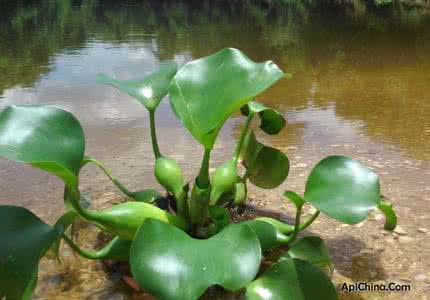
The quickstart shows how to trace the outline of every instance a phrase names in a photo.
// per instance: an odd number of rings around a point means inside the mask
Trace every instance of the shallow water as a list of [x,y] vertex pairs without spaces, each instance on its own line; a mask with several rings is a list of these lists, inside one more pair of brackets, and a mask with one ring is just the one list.
[[[289,178],[279,191],[288,187],[301,191],[306,177],[313,165],[327,154],[346,154],[367,163],[380,174],[384,194],[391,199],[399,210],[401,225],[415,241],[405,245],[400,244],[397,236],[385,236],[371,223],[362,228],[348,228],[324,219],[320,222],[332,225],[334,229],[314,231],[331,240],[341,275],[351,278],[351,257],[364,249],[393,242],[394,252],[383,256],[388,263],[379,279],[413,279],[424,274],[428,279],[416,281],[415,295],[429,294],[429,235],[417,232],[416,228],[430,228],[430,44],[430,8],[397,4],[378,7],[363,1],[293,1],[289,4],[253,4],[249,1],[82,1],[51,1],[8,4],[0,3],[0,110],[9,104],[38,103],[55,104],[72,111],[82,122],[87,138],[87,153],[105,162],[121,180],[133,189],[157,186],[152,175],[153,158],[150,150],[147,113],[137,102],[110,87],[95,84],[95,75],[101,72],[123,79],[141,77],[154,70],[162,60],[174,60],[181,64],[226,47],[238,47],[256,61],[271,59],[283,69],[293,74],[293,79],[281,81],[257,99],[281,111],[289,123],[277,137],[258,135],[260,139],[288,152],[293,165]],[[61,184],[57,179],[38,170],[0,160],[0,204],[11,203],[31,208],[46,220],[53,222],[62,211]],[[182,164],[189,179],[196,173],[201,155],[197,144],[173,116],[166,98],[157,112],[161,150]],[[106,179],[92,168],[88,168],[82,176],[82,189],[102,199],[116,191]],[[233,137],[237,137],[241,119],[236,115],[225,126],[216,145],[213,167],[223,161],[222,153],[233,150]],[[280,198],[265,191],[254,189],[251,196],[261,205],[285,209]],[[58,299],[74,288],[70,286],[53,298],[41,287],[40,298]],[[337,239],[353,246],[340,249]],[[399,295],[385,294],[379,298],[394,299]],[[44,265],[42,274],[52,270]],[[112,297],[126,297],[119,292]]]

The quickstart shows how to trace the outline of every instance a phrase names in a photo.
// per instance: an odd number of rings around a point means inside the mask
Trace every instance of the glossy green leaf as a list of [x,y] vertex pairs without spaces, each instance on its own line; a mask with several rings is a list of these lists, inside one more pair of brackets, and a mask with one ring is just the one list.
[[75,182],[80,169],[81,162],[83,158],[85,147],[85,143],[83,130],[79,122],[71,113],[59,108],[53,106],[39,105],[22,105],[18,106],[9,106],[0,113],[0,157],[20,162],[27,163],[44,170],[52,173],[58,176],[67,183]]
[[246,300],[316,300],[320,299],[329,300],[339,300],[336,289],[326,274],[322,270],[308,262],[298,259],[292,259],[284,260],[277,263],[272,266],[257,279],[248,286],[246,292]]
[[179,70],[172,81],[169,91],[172,108],[177,116],[198,142],[208,149],[212,148],[220,129],[231,114],[279,80],[285,74],[271,61],[255,63],[237,49],[227,48],[214,54],[188,63]]
[[283,116],[277,111],[262,104],[257,102],[251,101],[246,105],[241,108],[242,115],[248,116],[249,112],[250,111],[254,113],[258,114],[261,120],[260,127],[265,133],[272,135],[278,134],[285,126],[286,122]]
[[367,218],[369,211],[376,207],[380,201],[380,186],[378,176],[368,168],[360,163],[344,156],[331,156],[324,159],[317,164],[311,172],[307,180],[304,198],[308,202],[330,217],[348,224],[355,224],[360,222]]
[[289,172],[289,161],[287,156],[282,152],[274,148],[266,146],[258,142],[252,129],[247,135],[244,143],[245,147],[242,155],[247,171],[249,179],[251,182],[261,188],[270,189],[274,188],[282,184],[287,177]]
[[171,214],[151,204],[140,202],[125,202],[100,211],[89,210],[85,213],[84,217],[100,226],[103,229],[123,239],[133,240],[136,233],[142,223],[148,219],[156,219],[171,224],[180,228],[186,231],[188,224],[181,218]]
[[112,85],[121,91],[135,98],[149,110],[154,111],[158,106],[160,102],[167,93],[171,81],[177,70],[177,65],[174,61],[169,63],[165,63],[160,66],[160,69],[148,75],[144,78],[139,80],[117,80],[103,74],[99,74],[97,77],[97,82]]
[[3,296],[8,300],[16,300],[29,299],[34,288],[37,282],[39,260],[52,245],[61,236],[61,230],[47,225],[31,212],[22,207],[0,205],[0,234],[1,238],[0,255],[0,300]]
[[148,220],[140,227],[132,246],[130,260],[132,273],[135,279],[144,290],[149,292],[159,299],[170,300],[196,300],[209,287],[216,284],[222,286],[228,290],[235,291],[247,285],[254,278],[258,271],[261,259],[261,251],[259,242],[254,232],[247,226],[239,224],[234,224],[227,227],[221,232],[207,240],[198,240],[190,237],[180,229],[156,220]]
[[268,250],[281,245],[285,245],[288,240],[287,236],[286,236],[276,227],[272,224],[268,222],[261,220],[256,219],[254,220],[246,221],[240,224],[245,224],[249,226],[255,233],[260,241],[261,247],[263,251]]
[[323,241],[320,237],[316,236],[306,236],[300,239],[299,239],[292,244],[286,255],[282,256],[281,260],[287,259],[294,258],[305,260],[313,264],[323,268],[331,265],[332,263],[329,253],[328,249]]

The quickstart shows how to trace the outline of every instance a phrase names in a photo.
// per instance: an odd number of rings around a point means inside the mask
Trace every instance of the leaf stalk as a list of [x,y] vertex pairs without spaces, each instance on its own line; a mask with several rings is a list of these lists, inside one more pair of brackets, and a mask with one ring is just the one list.
[[157,160],[161,155],[158,144],[156,132],[155,123],[155,111],[153,110],[149,110],[150,124],[151,138],[153,150],[154,155]]

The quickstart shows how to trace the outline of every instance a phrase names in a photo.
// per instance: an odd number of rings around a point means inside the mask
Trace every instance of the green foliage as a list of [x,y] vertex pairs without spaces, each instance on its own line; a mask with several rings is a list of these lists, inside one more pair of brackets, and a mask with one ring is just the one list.
[[177,64],[173,62],[162,65],[159,70],[151,74],[140,80],[117,80],[103,74],[97,75],[97,80],[99,83],[110,84],[127,94],[136,99],[150,111],[155,111],[162,99],[167,94],[170,83],[177,70]]
[[331,265],[332,263],[328,250],[324,242],[320,237],[314,236],[306,236],[293,243],[288,251],[285,255],[281,257],[281,261],[282,260],[293,258],[304,260],[322,268],[326,267]]
[[30,299],[31,294],[37,283],[38,266],[40,258],[43,257],[46,252],[60,237],[63,230],[62,226],[53,227],[46,224],[37,217],[31,212],[26,209],[21,207],[0,205],[0,217],[1,221],[0,234],[2,241],[0,249],[0,297],[4,297],[8,300]]
[[272,189],[282,184],[287,177],[289,172],[289,166],[290,166],[288,158],[284,153],[277,149],[270,147],[264,145],[257,140],[253,131],[251,129],[245,138],[243,153],[243,161],[247,171],[247,175],[250,181],[259,187],[266,189]]
[[60,177],[66,184],[74,183],[77,179],[84,153],[85,147],[84,134],[81,126],[75,117],[70,113],[54,106],[32,105],[21,105],[19,106],[11,106],[2,111],[0,115],[0,157],[33,165],[33,166],[52,173]]
[[[353,224],[364,220],[371,209],[379,208],[386,216],[385,230],[393,230],[398,221],[390,202],[381,199],[378,176],[360,163],[344,156],[333,156],[325,158],[314,167],[307,180],[304,197],[290,190],[283,194],[296,206],[296,218],[293,225],[273,218],[263,217],[237,222],[230,208],[246,205],[248,181],[261,188],[270,189],[280,186],[287,178],[290,165],[287,155],[279,150],[260,143],[250,127],[254,117],[258,115],[261,129],[268,134],[278,134],[287,123],[281,113],[251,100],[285,75],[273,62],[255,63],[237,49],[224,49],[217,53],[188,63],[178,71],[175,63],[165,64],[157,71],[140,80],[119,81],[101,75],[98,81],[111,84],[140,101],[149,111],[152,145],[155,158],[154,176],[168,194],[167,199],[157,190],[145,188],[134,192],[127,189],[102,163],[91,157],[84,156],[85,142],[82,127],[72,114],[57,107],[28,105],[8,107],[0,113],[0,157],[29,164],[56,175],[64,181],[64,200],[67,210],[54,226],[47,225],[26,209],[13,206],[0,206],[0,234],[3,240],[0,249],[0,296],[10,300],[29,299],[37,281],[39,259],[47,253],[57,257],[62,239],[80,255],[88,259],[111,259],[130,262],[133,276],[141,287],[161,299],[174,300],[197,300],[210,286],[219,285],[230,291],[246,290],[246,300],[269,299],[291,300],[337,299],[335,288],[321,268],[332,265],[325,243],[319,237],[307,236],[297,239],[299,233],[312,224],[321,211],[328,216],[344,223]],[[199,173],[194,179],[191,193],[178,163],[162,155],[157,143],[155,124],[155,113],[159,103],[169,91],[172,107],[178,118],[205,149]],[[79,189],[79,173],[88,162],[98,166],[129,200],[102,210],[89,209],[84,195]],[[246,119],[233,154],[209,177],[210,154],[219,131],[227,119],[240,108]],[[101,229],[113,235],[112,240],[99,250],[93,251],[82,249],[64,232],[78,217],[95,224]],[[279,260],[256,279],[264,252],[288,245],[289,250],[279,256]],[[301,217],[302,208],[306,203],[317,208],[317,212],[302,222]],[[243,176],[237,166],[240,154],[245,170]]]
[[276,227],[271,224],[270,222],[266,222],[261,220],[255,219],[256,220],[247,221],[243,223],[246,224],[252,229],[257,236],[260,242],[261,246],[263,250],[268,250],[281,245],[285,245],[288,240],[286,236]]
[[317,164],[312,171],[307,180],[304,198],[314,206],[327,215],[335,219],[348,224],[355,224],[360,222],[367,218],[369,211],[377,207],[380,201],[380,185],[378,176],[372,171],[360,163],[344,156],[331,156],[324,159]]
[[257,102],[251,101],[246,105],[241,108],[242,115],[248,116],[250,112],[258,114],[261,120],[260,128],[268,134],[273,135],[278,134],[285,126],[286,122],[283,116],[278,112],[262,104]]
[[283,260],[270,267],[263,275],[253,282],[247,287],[246,296],[246,300],[313,300],[318,299],[331,300],[335,300],[339,299],[337,295],[336,289],[326,274],[320,269],[308,262],[299,259],[291,258],[293,259]]
[[255,63],[237,49],[227,48],[209,56],[188,63],[180,69],[173,79],[169,91],[172,108],[177,116],[198,142],[206,148],[212,148],[219,131],[230,115],[279,80],[284,74],[273,62],[269,61],[261,63]]
[[132,245],[130,262],[133,275],[141,287],[153,294],[161,299],[172,300],[182,300],[197,299],[210,286],[217,284],[229,290],[234,291],[241,289],[253,280],[259,269],[261,258],[261,250],[259,242],[254,232],[247,225],[235,224],[229,226],[215,236],[205,240],[197,240],[190,237],[185,233],[177,228],[155,220],[147,220],[140,228]]

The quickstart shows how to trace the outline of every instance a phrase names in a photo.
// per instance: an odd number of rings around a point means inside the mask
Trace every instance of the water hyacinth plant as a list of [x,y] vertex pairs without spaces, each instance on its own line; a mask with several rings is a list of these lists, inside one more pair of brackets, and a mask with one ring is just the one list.
[[[316,236],[299,237],[299,233],[310,225],[320,213],[344,223],[355,224],[365,220],[372,209],[380,209],[386,216],[385,229],[393,230],[396,225],[396,216],[390,203],[381,196],[378,176],[364,165],[345,156],[331,156],[322,160],[314,167],[307,180],[304,196],[292,191],[285,191],[285,199],[296,206],[295,224],[289,224],[265,216],[233,224],[231,216],[232,208],[245,205],[247,200],[247,187],[250,183],[265,189],[272,189],[283,183],[288,175],[290,164],[286,154],[258,141],[251,125],[252,120],[259,120],[259,130],[271,135],[278,134],[286,122],[282,114],[254,100],[257,96],[282,78],[288,76],[271,61],[255,63],[238,50],[229,48],[185,64],[178,71],[175,63],[162,64],[160,69],[141,80],[117,80],[104,75],[98,77],[99,82],[112,85],[138,100],[149,112],[152,143],[155,160],[154,176],[169,195],[170,202],[165,206],[165,197],[153,189],[130,191],[99,161],[85,155],[85,138],[81,125],[71,113],[55,106],[37,105],[9,106],[0,113],[0,157],[28,164],[58,176],[64,183],[64,200],[66,211],[54,225],[48,225],[24,207],[0,205],[0,298],[8,300],[29,299],[37,283],[38,262],[48,251],[58,254],[59,244],[62,240],[80,255],[89,259],[111,259],[128,262],[134,279],[142,289],[154,295],[157,299],[174,300],[197,300],[210,286],[217,285],[229,291],[238,291],[247,300],[277,299],[294,300],[338,299],[336,289],[324,270],[332,264],[324,241]],[[192,182],[185,182],[180,166],[172,159],[164,155],[158,145],[155,124],[155,113],[160,101],[168,94],[173,112],[202,147],[202,160],[199,172]],[[86,164],[97,165],[130,200],[103,210],[93,210],[82,205],[82,195],[79,188],[79,173]],[[210,156],[219,132],[228,118],[240,110],[245,120],[233,154],[209,176]],[[98,251],[81,249],[66,230],[78,218],[94,224],[112,236],[112,240]],[[277,248],[286,249],[266,270],[260,270],[265,253]],[[317,212],[308,219],[301,221],[302,209],[305,202],[315,207]],[[243,164],[245,172],[239,171],[238,164]]]

